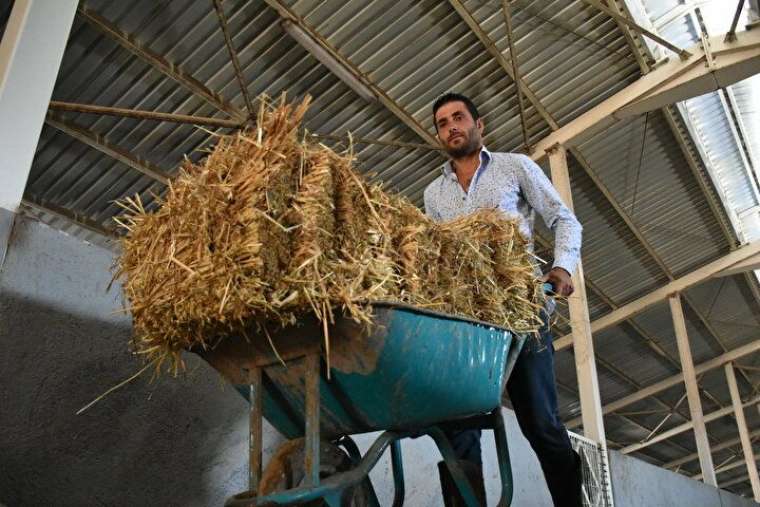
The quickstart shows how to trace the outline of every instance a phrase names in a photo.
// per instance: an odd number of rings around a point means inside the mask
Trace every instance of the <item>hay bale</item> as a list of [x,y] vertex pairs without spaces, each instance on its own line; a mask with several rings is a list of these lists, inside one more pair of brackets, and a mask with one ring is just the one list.
[[366,184],[352,167],[352,153],[337,153],[325,146],[301,138],[298,131],[309,103],[308,99],[295,106],[282,101],[274,107],[262,99],[256,127],[221,139],[201,164],[185,163],[155,212],[147,212],[137,196],[121,202],[125,212],[117,221],[126,230],[117,267],[133,319],[135,349],[162,368],[166,363],[175,374],[182,365],[181,351],[191,347],[208,347],[224,336],[239,333],[253,324],[287,326],[309,312],[328,323],[337,309],[360,322],[372,322],[368,303],[379,300],[400,302],[489,322],[521,332],[534,331],[540,323],[538,317],[542,296],[534,272],[534,260],[516,224],[495,210],[485,210],[449,223],[435,224],[407,200]]

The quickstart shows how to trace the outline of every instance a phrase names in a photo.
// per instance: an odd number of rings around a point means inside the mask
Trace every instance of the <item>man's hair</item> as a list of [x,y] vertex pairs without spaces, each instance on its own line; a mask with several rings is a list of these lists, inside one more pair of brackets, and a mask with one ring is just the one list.
[[433,104],[433,119],[437,129],[437,125],[435,121],[435,116],[438,110],[444,105],[451,102],[464,102],[474,121],[476,121],[481,117],[474,103],[467,97],[461,94],[453,92],[449,92],[439,97]]

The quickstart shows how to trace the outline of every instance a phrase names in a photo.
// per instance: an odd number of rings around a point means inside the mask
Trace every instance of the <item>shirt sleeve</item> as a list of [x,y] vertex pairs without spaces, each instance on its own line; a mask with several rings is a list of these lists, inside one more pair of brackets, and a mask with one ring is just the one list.
[[582,226],[575,216],[562,201],[558,193],[540,167],[531,159],[524,155],[520,155],[518,177],[521,190],[526,200],[538,213],[543,219],[545,223],[555,234],[554,267],[560,267],[572,274],[576,268],[579,260],[582,236]]

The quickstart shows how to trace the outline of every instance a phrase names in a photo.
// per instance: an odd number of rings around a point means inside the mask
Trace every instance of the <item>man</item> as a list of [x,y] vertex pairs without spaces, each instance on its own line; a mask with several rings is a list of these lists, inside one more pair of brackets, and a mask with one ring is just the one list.
[[[449,93],[440,97],[433,106],[433,115],[438,139],[451,159],[442,166],[442,174],[425,189],[424,198],[426,213],[435,221],[447,221],[483,208],[500,208],[508,216],[518,220],[521,232],[528,238],[532,237],[534,215],[536,211],[555,234],[554,262],[551,269],[543,278],[553,285],[555,293],[566,297],[573,292],[571,276],[579,260],[582,226],[563,202],[541,169],[527,156],[509,153],[491,153],[482,144],[484,124],[474,103],[463,95]],[[538,457],[555,506],[581,506],[581,477],[580,458],[572,449],[566,430],[559,418],[553,363],[552,337],[546,324],[540,333],[540,340],[528,340],[521,353],[506,387],[521,429]],[[462,467],[485,506],[479,430],[469,430],[449,434]],[[445,505],[463,505],[446,467],[441,462],[439,466]]]

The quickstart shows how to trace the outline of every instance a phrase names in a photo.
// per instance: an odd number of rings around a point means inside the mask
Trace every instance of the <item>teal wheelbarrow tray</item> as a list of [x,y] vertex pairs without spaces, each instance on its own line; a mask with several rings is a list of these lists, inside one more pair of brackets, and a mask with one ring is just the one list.
[[[427,435],[434,439],[467,506],[478,506],[473,490],[457,461],[446,431],[470,428],[491,429],[494,433],[502,486],[500,506],[510,505],[513,488],[506,435],[500,409],[502,392],[526,338],[482,322],[460,318],[398,304],[375,303],[372,308],[374,325],[363,326],[340,316],[328,328],[330,351],[323,350],[323,326],[315,319],[309,319],[270,335],[276,356],[266,336],[226,338],[211,350],[196,351],[251,401],[250,422],[249,490],[228,499],[227,506],[296,505],[318,499],[330,507],[345,506],[354,488],[361,485],[369,490],[368,506],[379,505],[368,474],[389,446],[396,490],[393,505],[401,506],[405,495],[400,440]],[[303,481],[290,489],[258,495],[262,464],[262,417],[288,439],[303,438]],[[350,469],[320,478],[320,448],[326,441],[343,448],[351,461]],[[379,430],[383,431],[363,457],[349,435]]]

